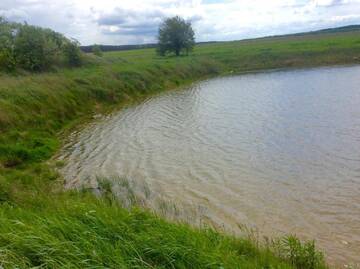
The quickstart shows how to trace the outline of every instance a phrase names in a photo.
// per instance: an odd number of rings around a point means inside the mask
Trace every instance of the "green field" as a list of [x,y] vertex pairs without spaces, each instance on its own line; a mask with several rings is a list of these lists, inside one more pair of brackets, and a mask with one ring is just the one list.
[[360,64],[360,31],[316,34],[258,39],[233,42],[213,43],[198,45],[189,57],[157,57],[153,49],[137,50],[105,53],[102,58],[87,54],[85,64],[79,68],[54,70],[50,72],[36,74],[19,71],[15,74],[0,73],[0,265],[5,268],[26,268],[30,267],[53,268],[254,268],[325,268],[319,253],[315,251],[312,244],[301,245],[293,238],[283,240],[260,247],[253,239],[238,239],[205,229],[199,230],[183,224],[173,224],[140,209],[127,211],[117,204],[112,197],[97,198],[86,192],[63,191],[63,180],[54,169],[59,163],[50,159],[61,146],[67,134],[79,125],[90,120],[95,113],[105,113],[142,100],[150,95],[211,76],[279,68],[298,68],[327,65]]

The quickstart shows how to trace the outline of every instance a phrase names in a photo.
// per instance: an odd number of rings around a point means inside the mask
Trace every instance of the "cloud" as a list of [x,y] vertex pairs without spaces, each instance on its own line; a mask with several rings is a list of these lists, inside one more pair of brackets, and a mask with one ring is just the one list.
[[348,3],[348,1],[344,0],[313,0],[312,2],[317,6],[323,6],[327,7],[340,5]]
[[102,33],[109,35],[123,35],[138,36],[136,35],[155,37],[158,31],[158,25],[138,25],[134,26],[121,26],[123,27],[112,26],[108,28],[102,30]]
[[29,15],[23,10],[15,9],[8,9],[6,10],[0,10],[0,16],[5,17],[9,20],[14,21],[25,21],[29,19]]
[[150,37],[155,37],[158,31],[158,27],[162,20],[166,17],[165,13],[160,10],[156,9],[150,10],[140,10],[125,9],[117,7],[110,13],[101,14],[96,21],[101,28],[103,34],[108,35],[140,35]]
[[76,38],[83,44],[103,43],[110,44],[123,44],[155,42],[159,23],[166,17],[176,15],[182,16],[193,23],[196,35],[197,41],[220,40],[231,40],[320,29],[325,28],[360,23],[360,0],[218,0],[0,0],[0,15],[5,16],[14,21],[26,21],[31,24],[52,28],[70,37]]

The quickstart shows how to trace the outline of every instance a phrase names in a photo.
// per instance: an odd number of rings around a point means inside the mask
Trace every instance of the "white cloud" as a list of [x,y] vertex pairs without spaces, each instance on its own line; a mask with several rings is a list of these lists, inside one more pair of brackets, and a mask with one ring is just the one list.
[[342,0],[314,0],[312,1],[314,5],[319,6],[332,6],[336,5],[345,4],[349,2],[350,1]]
[[67,35],[78,39],[84,44],[100,43],[113,44],[122,44],[154,42],[158,25],[165,16],[179,15],[193,21],[196,34],[198,41],[217,40],[230,40],[269,35],[295,32],[360,23],[360,0],[211,0],[0,0],[0,14],[16,21],[27,21],[28,23],[52,28]]

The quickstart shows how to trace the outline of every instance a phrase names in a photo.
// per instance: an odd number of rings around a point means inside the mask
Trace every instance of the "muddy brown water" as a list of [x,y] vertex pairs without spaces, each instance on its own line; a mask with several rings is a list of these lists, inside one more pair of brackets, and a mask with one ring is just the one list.
[[215,78],[192,85],[188,88],[169,92],[149,99],[142,103],[98,120],[70,138],[70,143],[63,149],[61,158],[65,160],[65,165],[61,170],[66,180],[67,187],[79,187],[85,183],[96,184],[93,177],[125,177],[137,181],[144,181],[154,193],[160,191],[177,203],[186,202],[206,208],[206,217],[219,224],[235,230],[239,223],[258,229],[262,235],[275,236],[292,233],[306,239],[316,239],[318,246],[325,251],[330,262],[339,265],[360,262],[360,66],[271,72]]

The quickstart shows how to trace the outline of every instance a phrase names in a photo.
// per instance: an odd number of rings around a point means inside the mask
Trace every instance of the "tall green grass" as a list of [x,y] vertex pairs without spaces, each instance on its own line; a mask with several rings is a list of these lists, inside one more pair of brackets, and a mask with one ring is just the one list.
[[47,268],[309,268],[325,268],[322,261],[322,257],[317,252],[312,253],[312,245],[290,244],[284,241],[277,245],[277,250],[282,256],[275,256],[273,245],[260,247],[254,240],[223,235],[205,227],[201,229],[196,229],[184,224],[172,224],[142,210],[134,208],[128,211],[119,206],[114,198],[96,199],[93,195],[86,193],[68,193],[57,196],[55,201],[48,197],[42,197],[43,205],[35,210],[28,207],[17,207],[7,204],[3,204],[0,209],[0,264],[5,268],[28,268],[32,267]]
[[56,70],[50,73],[34,74],[26,73],[9,75],[0,73],[0,265],[7,268],[37,266],[47,268],[101,268],[105,267],[126,268],[285,268],[323,268],[324,264],[312,244],[302,245],[294,239],[276,245],[287,247],[265,249],[246,239],[237,239],[207,230],[196,230],[185,225],[171,224],[141,210],[127,211],[107,199],[97,199],[88,194],[63,193],[62,179],[56,172],[56,163],[50,159],[61,146],[63,137],[78,124],[91,119],[94,114],[103,113],[142,100],[150,95],[209,76],[265,69],[359,63],[360,53],[360,37],[358,32],[297,37],[283,37],[233,42],[199,45],[190,57],[157,57],[153,49],[105,53],[102,58],[89,55],[86,64],[80,68]]

